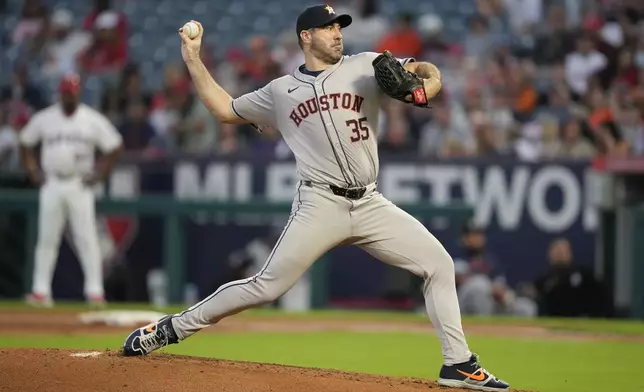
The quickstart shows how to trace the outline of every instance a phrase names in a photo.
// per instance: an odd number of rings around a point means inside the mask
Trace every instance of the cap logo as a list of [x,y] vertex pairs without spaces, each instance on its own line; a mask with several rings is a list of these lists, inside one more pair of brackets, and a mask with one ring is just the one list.
[[335,13],[334,9],[330,6],[328,6],[328,5],[323,8],[330,14],[335,14]]

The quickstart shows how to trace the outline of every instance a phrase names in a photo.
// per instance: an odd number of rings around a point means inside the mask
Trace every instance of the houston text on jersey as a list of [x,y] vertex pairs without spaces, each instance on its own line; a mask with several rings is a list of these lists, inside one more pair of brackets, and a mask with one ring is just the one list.
[[321,95],[319,98],[319,103],[317,102],[315,96],[302,103],[292,110],[289,116],[292,121],[299,127],[303,120],[311,114],[317,113],[319,108],[322,111],[326,111],[340,109],[348,109],[358,113],[360,113],[364,98],[358,95],[349,93],[330,93],[332,94]]

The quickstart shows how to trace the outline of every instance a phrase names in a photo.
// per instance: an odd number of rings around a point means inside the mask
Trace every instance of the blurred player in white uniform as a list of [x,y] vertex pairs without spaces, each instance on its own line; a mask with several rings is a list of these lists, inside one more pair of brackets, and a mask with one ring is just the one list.
[[[53,306],[51,286],[60,244],[65,227],[69,223],[74,244],[84,275],[84,295],[91,306],[103,306],[105,302],[103,283],[102,261],[99,248],[95,210],[95,196],[93,186],[106,178],[122,149],[122,137],[105,116],[80,101],[81,83],[78,75],[73,74],[62,77],[59,86],[60,101],[36,113],[20,134],[20,142],[23,148],[24,162],[32,181],[40,187],[38,233],[38,239],[36,248],[32,290],[26,301],[32,305],[49,307]],[[99,170],[94,170],[95,148],[100,149],[105,158]],[[37,162],[35,147],[41,144],[40,169]]]

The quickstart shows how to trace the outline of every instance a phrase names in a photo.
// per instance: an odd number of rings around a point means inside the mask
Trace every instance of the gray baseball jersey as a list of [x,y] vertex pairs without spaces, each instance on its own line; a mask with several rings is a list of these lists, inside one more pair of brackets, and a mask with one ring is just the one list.
[[[379,164],[377,150],[378,121],[382,94],[375,80],[372,62],[379,53],[368,52],[350,56],[345,56],[337,63],[315,77],[296,69],[293,73],[274,80],[262,88],[233,100],[231,105],[234,112],[243,119],[258,125],[269,125],[278,129],[295,156],[299,175],[301,179],[343,187],[365,186],[376,181]],[[398,59],[404,65],[414,59]]]
[[[454,267],[450,256],[438,240],[416,219],[392,203],[375,189],[379,163],[377,151],[378,118],[382,94],[374,77],[372,62],[376,57],[376,52],[344,57],[336,64],[315,76],[296,70],[293,74],[276,79],[264,87],[232,101],[232,110],[243,119],[258,125],[269,125],[278,129],[295,155],[300,179],[288,222],[261,270],[252,277],[224,284],[208,297],[172,318],[172,325],[178,337],[182,340],[228,316],[249,308],[273,301],[291,289],[311,265],[329,250],[340,244],[358,246],[381,261],[407,270],[425,279],[424,292],[428,312],[442,345],[445,364],[463,363],[471,357],[462,329],[454,278]],[[344,188],[361,187],[357,197],[339,195],[330,185]],[[400,59],[403,64],[414,60]]]

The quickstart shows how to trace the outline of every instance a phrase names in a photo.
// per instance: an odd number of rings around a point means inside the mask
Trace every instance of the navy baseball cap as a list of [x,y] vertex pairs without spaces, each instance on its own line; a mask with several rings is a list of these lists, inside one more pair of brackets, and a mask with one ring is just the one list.
[[333,8],[331,6],[323,4],[321,5],[312,6],[306,9],[297,17],[296,30],[298,37],[302,31],[331,24],[332,23],[338,23],[343,28],[349,26],[352,21],[351,15],[345,14],[337,15]]

